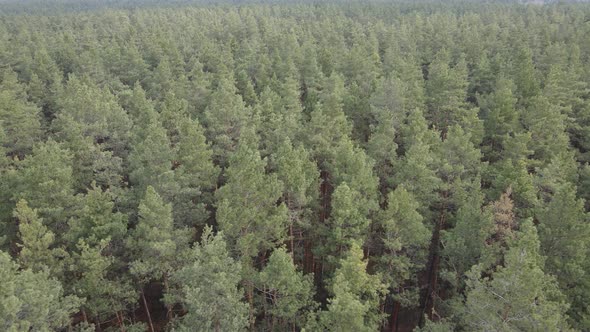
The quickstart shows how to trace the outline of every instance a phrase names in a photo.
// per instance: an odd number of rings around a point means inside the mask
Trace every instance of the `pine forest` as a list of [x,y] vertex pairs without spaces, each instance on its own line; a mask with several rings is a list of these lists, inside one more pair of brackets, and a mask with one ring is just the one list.
[[570,1],[378,0],[240,0],[0,0],[0,332],[201,332],[236,332],[240,331],[303,332],[590,331],[590,3]]

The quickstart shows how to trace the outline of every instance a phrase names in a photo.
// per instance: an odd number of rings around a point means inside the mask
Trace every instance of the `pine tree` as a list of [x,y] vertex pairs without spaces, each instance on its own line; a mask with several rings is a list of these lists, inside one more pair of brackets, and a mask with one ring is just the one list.
[[58,110],[57,101],[58,96],[61,94],[63,75],[54,58],[51,57],[46,47],[41,47],[36,49],[33,58],[32,71],[31,78],[29,82],[29,89],[28,94],[32,101],[36,103],[41,109],[46,119],[52,119]]
[[213,235],[210,227],[206,228],[203,234],[201,243],[194,246],[189,255],[189,260],[183,268],[174,274],[173,280],[183,285],[183,295],[181,300],[188,313],[180,319],[178,331],[192,331],[196,329],[200,331],[242,331],[248,325],[247,316],[247,304],[242,301],[242,297],[239,287],[241,265],[231,257],[222,234]]
[[368,155],[374,159],[376,163],[376,172],[380,179],[381,183],[381,188],[386,188],[392,185],[393,170],[397,161],[397,150],[398,146],[396,140],[398,139],[396,135],[401,123],[405,117],[405,98],[402,84],[400,80],[396,79],[390,79],[377,86],[377,90],[371,101],[371,111],[374,121],[370,128],[371,133],[368,140],[366,150]]
[[521,228],[515,240],[509,242],[509,249],[504,256],[504,265],[497,268],[490,277],[482,277],[481,265],[475,265],[468,274],[466,301],[462,320],[465,328],[478,331],[494,330],[499,329],[507,331],[546,329],[554,330],[567,329],[567,325],[565,321],[565,312],[568,306],[564,302],[553,277],[543,272],[544,261],[539,250],[539,241],[536,230],[531,221],[527,220],[520,224]]
[[326,79],[326,89],[321,96],[321,101],[315,105],[310,115],[310,121],[308,125],[307,142],[307,146],[313,153],[321,169],[326,167],[324,163],[334,158],[334,148],[350,137],[352,129],[344,112],[342,103],[344,91],[344,86],[341,78],[336,74],[331,77]]
[[64,296],[61,284],[57,280],[50,278],[47,271],[34,272],[29,269],[20,269],[18,265],[11,260],[8,254],[0,251],[0,276],[3,285],[0,289],[0,298],[4,299],[0,303],[0,328],[5,331],[48,331],[66,328],[71,322],[70,316],[76,312],[82,301],[74,296]]
[[52,127],[58,137],[68,138],[68,131],[72,122],[78,125],[83,136],[91,138],[93,143],[101,145],[103,150],[112,151],[115,156],[126,157],[129,140],[129,134],[131,127],[131,122],[124,110],[120,107],[114,95],[105,88],[101,88],[90,82],[89,78],[81,78],[71,75],[58,101],[59,111],[52,123]]
[[263,154],[268,155],[276,152],[277,146],[290,137],[283,127],[285,124],[283,117],[281,103],[281,97],[269,87],[267,87],[260,93],[260,102],[255,106],[254,111],[256,115],[258,124],[257,127],[260,136]]
[[174,92],[170,91],[165,94],[163,101],[158,104],[159,118],[164,129],[165,129],[172,146],[176,146],[180,138],[180,126],[188,117],[188,104],[186,100],[177,96]]
[[139,140],[143,140],[148,133],[147,129],[151,123],[159,120],[159,115],[155,110],[154,102],[146,96],[146,93],[139,83],[135,83],[132,90],[123,92],[120,97],[121,101],[121,104],[127,112],[133,123],[133,139],[134,143]]
[[352,189],[356,191],[360,194],[359,201],[359,206],[362,207],[363,213],[367,218],[371,212],[378,210],[378,186],[379,180],[373,172],[375,162],[366,154],[364,150],[358,147],[350,140],[345,140],[334,149],[334,159],[330,160],[326,168],[329,172],[331,184],[336,187],[344,182]]
[[95,246],[103,241],[108,239],[120,246],[123,239],[127,232],[127,216],[115,210],[114,195],[110,190],[103,191],[94,184],[84,196],[80,195],[80,210],[76,211],[68,223],[69,228],[67,234],[64,235],[74,247],[80,239],[84,239],[85,243],[91,246]]
[[[584,201],[576,198],[576,189],[570,183],[559,187],[549,203],[538,211],[537,216],[539,220],[539,235],[541,246],[541,253],[547,257],[545,268],[546,272],[555,276],[560,287],[568,298],[572,305],[570,312],[571,321],[580,324],[584,315],[588,315],[588,311],[582,300],[590,293],[589,285],[584,281],[590,271],[588,256],[590,249],[590,243],[588,239],[590,235],[590,225],[588,216],[584,208]],[[578,326],[583,329],[583,325]]]
[[394,183],[401,184],[417,199],[420,204],[420,213],[425,216],[431,204],[434,203],[437,197],[437,190],[442,187],[442,182],[435,172],[435,157],[430,145],[426,143],[421,139],[417,139],[406,151],[399,164],[397,172],[394,177]]
[[532,58],[531,50],[526,46],[518,46],[514,55],[512,72],[516,86],[516,94],[519,100],[519,105],[528,106],[531,100],[539,94],[540,92],[539,82]]
[[490,249],[486,246],[486,242],[493,232],[494,223],[492,210],[488,208],[484,208],[484,197],[479,187],[479,183],[474,183],[476,187],[468,192],[465,192],[454,219],[454,227],[450,229],[443,231],[442,238],[442,256],[445,264],[444,268],[446,271],[443,276],[453,286],[455,290],[461,291],[464,286],[464,275],[471,267],[479,262],[485,261],[486,251]]
[[288,219],[285,204],[277,205],[283,190],[283,183],[277,179],[276,174],[265,174],[266,160],[261,159],[259,153],[243,143],[232,156],[229,162],[229,166],[226,171],[227,183],[216,192],[217,209],[216,220],[227,238],[231,249],[235,249],[245,257],[253,257],[260,251],[272,248],[274,243],[282,242],[285,238],[285,234]]
[[550,162],[551,157],[559,153],[568,149],[569,145],[565,124],[565,115],[560,113],[554,106],[550,104],[547,98],[542,97],[536,97],[530,100],[530,106],[527,111],[523,116],[523,122],[527,130],[531,132],[531,145],[530,147],[533,152],[532,161],[530,162],[532,166],[543,166]]
[[261,159],[258,151],[251,149],[246,138],[241,141],[237,149],[231,157],[226,171],[227,183],[217,191],[215,195],[217,204],[216,219],[220,229],[226,235],[231,252],[237,252],[241,259],[242,267],[242,281],[246,289],[246,294],[250,307],[249,318],[251,329],[254,323],[253,282],[255,275],[253,258],[259,254],[274,247],[285,240],[288,223],[288,212],[284,203],[277,205],[282,195],[283,189],[283,183],[277,179],[276,174],[265,174],[266,159]]
[[213,164],[211,146],[206,142],[203,129],[198,121],[185,118],[179,125],[179,139],[174,160],[174,178],[180,189],[175,194],[173,202],[173,212],[175,224],[186,226],[202,225],[210,217],[207,209],[213,202],[212,192],[216,188],[219,175],[219,168]]
[[454,125],[460,125],[473,134],[474,143],[480,138],[481,132],[481,123],[477,116],[476,110],[466,103],[468,82],[466,62],[463,59],[453,67],[449,67],[449,56],[447,50],[442,50],[437,55],[433,62],[429,65],[428,79],[426,83],[426,89],[428,112],[428,117],[430,121],[441,133],[445,138],[448,128]]
[[132,261],[131,266],[131,273],[143,284],[155,280],[160,280],[168,278],[175,266],[175,259],[177,252],[183,245],[183,237],[179,236],[173,227],[172,210],[171,204],[165,203],[161,197],[152,186],[148,186],[146,190],[144,198],[140,202],[138,210],[138,222],[134,229],[130,231],[130,235],[127,239],[127,247],[131,254]]
[[206,130],[206,136],[212,144],[214,162],[223,167],[227,165],[228,157],[236,148],[242,131],[251,121],[249,114],[250,112],[244,103],[241,96],[237,92],[233,81],[226,78],[221,78],[211,96],[210,102],[205,111],[203,120]]
[[378,306],[385,291],[385,285],[381,284],[379,276],[371,275],[366,272],[367,262],[362,259],[363,255],[362,250],[358,245],[353,244],[348,253],[340,262],[340,266],[336,271],[330,285],[331,296],[328,301],[328,310],[320,312],[320,319],[323,329],[330,331],[374,331],[378,329],[381,319]]
[[519,131],[518,114],[515,108],[517,100],[513,95],[513,83],[507,79],[501,78],[497,80],[494,91],[489,95],[480,98],[478,101],[482,110],[484,122],[484,128],[485,134],[483,143],[488,147],[483,151],[488,160],[494,161],[498,159],[504,147],[506,140],[510,138],[510,135]]
[[147,76],[148,72],[148,66],[142,57],[142,55],[135,42],[131,41],[132,42],[121,42],[121,45],[117,45],[117,57],[116,61],[109,61],[109,67],[121,81],[123,83],[129,86],[136,84]]
[[54,233],[59,234],[63,232],[65,224],[75,204],[73,188],[72,167],[72,156],[70,152],[64,149],[62,145],[50,140],[34,146],[32,154],[19,163],[19,168],[17,172],[12,174],[15,178],[16,184],[13,188],[13,202],[22,199],[27,201],[30,207],[38,210],[40,217],[44,218],[47,225]]
[[297,261],[296,234],[300,234],[299,239],[303,239],[308,248],[308,252],[303,254],[309,255],[309,245],[313,241],[312,236],[315,234],[313,220],[314,213],[319,195],[319,172],[309,153],[303,146],[293,147],[290,141],[286,141],[281,144],[276,154],[272,156],[272,164],[276,170],[277,178],[284,183],[283,200],[288,210],[289,222],[289,248],[295,261]]
[[26,99],[26,94],[18,90],[23,88],[18,82],[15,73],[8,72],[4,72],[1,79],[0,88],[0,119],[1,117],[0,128],[6,137],[2,143],[8,155],[18,157],[22,159],[25,155],[30,153],[35,142],[39,141],[41,134],[40,110]]
[[18,262],[23,268],[30,269],[34,272],[45,270],[50,271],[53,276],[59,275],[62,271],[63,266],[59,259],[67,257],[67,253],[61,248],[52,248],[55,243],[55,234],[48,229],[43,223],[43,219],[38,216],[37,211],[30,208],[25,200],[20,200],[17,204],[14,212],[14,216],[18,221],[18,234],[20,242],[19,246],[21,249],[18,255]]
[[284,248],[278,248],[273,251],[269,258],[267,265],[263,268],[258,277],[257,288],[262,294],[264,313],[267,323],[267,327],[270,331],[281,330],[287,330],[290,328],[304,327],[308,309],[313,309],[313,300],[312,279],[296,269],[291,256]]
[[486,172],[486,177],[494,179],[488,194],[492,199],[497,199],[510,187],[515,206],[515,213],[520,217],[532,217],[533,209],[537,206],[538,200],[535,188],[533,175],[529,173],[524,158],[514,162],[510,159],[506,159],[491,166]]
[[332,197],[330,217],[327,222],[326,228],[323,235],[326,240],[322,245],[324,253],[332,263],[336,263],[348,250],[353,243],[361,247],[368,237],[370,220],[366,216],[366,208],[359,192],[351,188],[343,181],[334,191]]
[[[130,267],[130,274],[138,280],[142,299],[148,318],[151,330],[153,325],[143,290],[144,286],[153,281],[159,281],[163,283],[165,293],[171,293],[171,287],[169,281],[171,276],[181,265],[183,254],[187,249],[190,235],[187,229],[181,228],[175,229],[173,224],[172,205],[164,202],[162,198],[152,186],[148,186],[138,208],[138,222],[127,238],[126,246],[129,251],[131,260]],[[167,317],[171,315],[171,305],[167,303]]]
[[471,142],[472,137],[470,133],[465,131],[459,126],[451,126],[447,134],[447,139],[442,142],[436,150],[440,164],[438,167],[438,175],[447,185],[457,181],[466,180],[475,177],[481,172],[484,165],[481,161],[481,151],[474,146]]
[[426,264],[426,259],[431,236],[431,231],[423,224],[423,218],[417,211],[419,204],[414,197],[401,185],[387,195],[386,209],[381,210],[372,229],[372,240],[374,244],[370,247],[371,253],[370,259],[375,262],[375,268],[381,275],[382,279],[388,290],[388,298],[393,301],[390,324],[393,330],[398,324],[398,315],[401,306],[408,308],[418,305],[418,281],[416,277]]
[[80,239],[76,245],[69,266],[69,278],[66,283],[69,287],[72,293],[81,298],[85,299],[84,303],[82,307],[82,312],[85,320],[93,319],[98,327],[100,324],[101,320],[113,314],[127,309],[128,306],[136,300],[136,293],[130,284],[129,280],[125,280],[124,275],[119,274],[113,278],[111,276],[115,270],[116,262],[115,257],[107,254],[110,239],[103,240],[92,246],[86,243],[84,239]]
[[189,112],[194,119],[199,115],[203,114],[208,103],[211,92],[211,82],[210,73],[204,72],[203,65],[197,56],[194,56],[189,62],[191,68],[187,75],[189,82],[189,88],[190,93],[187,97],[189,104]]
[[135,143],[129,157],[129,178],[137,197],[141,197],[149,185],[152,186],[158,190],[163,196],[170,200],[178,190],[178,185],[174,179],[173,162],[175,155],[175,150],[171,148],[169,139],[166,134],[165,130],[162,126],[159,121],[154,121],[145,129],[147,132],[144,139]]
[[377,269],[383,277],[384,282],[390,290],[390,295],[395,301],[400,302],[405,306],[411,306],[417,304],[417,282],[416,277],[419,271],[425,266],[431,235],[431,231],[425,226],[423,218],[417,211],[419,204],[409,192],[401,185],[387,195],[387,208],[381,211],[379,218],[379,229],[374,236],[378,238],[379,248],[374,258],[377,264]]

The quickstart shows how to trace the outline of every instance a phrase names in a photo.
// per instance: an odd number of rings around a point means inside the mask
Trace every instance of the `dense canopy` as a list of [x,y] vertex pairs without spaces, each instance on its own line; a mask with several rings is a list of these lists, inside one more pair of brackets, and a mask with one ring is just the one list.
[[443,2],[240,2],[127,0],[128,1],[0,1],[0,331],[515,331],[590,331],[590,43],[590,5],[582,3]]

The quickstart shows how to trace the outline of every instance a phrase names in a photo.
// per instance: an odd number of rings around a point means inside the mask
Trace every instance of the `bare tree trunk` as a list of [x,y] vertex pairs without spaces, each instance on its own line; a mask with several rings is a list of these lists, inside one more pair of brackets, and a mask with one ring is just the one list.
[[102,329],[100,323],[100,319],[99,321],[98,317],[95,317],[96,331],[98,332],[102,332]]
[[249,314],[250,330],[254,330],[254,314],[253,293],[253,288],[252,284],[248,282],[246,286],[246,295],[249,306]]
[[309,236],[309,234],[307,234],[307,236],[304,241],[305,241],[304,248],[304,257],[305,255],[304,270],[306,274],[314,272],[314,263],[313,265],[314,259],[312,249],[311,240]]
[[[271,323],[271,327],[270,331],[274,331],[274,329],[276,322],[276,316],[273,315],[272,318]],[[276,290],[272,292],[272,297],[273,306],[276,304],[275,299],[277,298],[277,294]]]
[[150,312],[145,296],[143,289],[141,291],[141,295],[148,320],[149,325],[150,329],[151,332],[154,332],[153,322],[152,321]]
[[398,316],[399,312],[400,304],[398,301],[394,301],[394,305],[392,311],[391,320],[390,322],[391,332],[397,332],[398,328]]
[[289,226],[290,245],[290,250],[292,261],[295,262],[294,259],[294,243],[293,226],[293,222],[291,219]]
[[126,332],[126,330],[122,313],[119,311],[117,311],[116,314],[119,325],[121,332]]
[[[168,277],[166,273],[163,278],[164,284],[165,293],[169,294],[169,290]],[[166,304],[167,313],[166,316],[168,320],[171,320],[172,318],[172,307],[170,304]]]
[[442,195],[443,199],[441,205],[439,217],[436,222],[434,231],[432,237],[430,250],[431,250],[429,266],[427,278],[428,278],[428,285],[427,292],[422,302],[422,313],[419,322],[421,326],[424,321],[424,315],[427,314],[432,319],[431,313],[434,308],[434,300],[437,289],[439,261],[440,259],[439,255],[440,245],[440,232],[444,229],[446,217],[446,200],[448,197],[448,192],[444,191]]

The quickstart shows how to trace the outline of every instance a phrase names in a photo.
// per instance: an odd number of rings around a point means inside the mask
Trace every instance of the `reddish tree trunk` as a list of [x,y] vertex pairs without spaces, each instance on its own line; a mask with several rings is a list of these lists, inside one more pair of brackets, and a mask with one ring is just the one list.
[[308,237],[303,241],[305,241],[304,248],[305,253],[304,254],[305,258],[304,269],[306,273],[312,273],[314,269],[313,263],[314,259],[312,249],[311,240],[308,235]]
[[249,304],[249,316],[250,330],[254,330],[254,314],[253,293],[253,287],[251,283],[247,283],[246,288],[246,294],[247,300]]
[[398,317],[400,306],[399,302],[398,301],[394,301],[394,304],[392,310],[390,325],[391,329],[392,332],[397,332],[398,328]]
[[150,312],[145,296],[143,289],[141,291],[141,295],[146,313],[146,317],[147,316],[150,329],[151,332],[154,332],[154,329],[152,320]]
[[291,256],[293,263],[295,262],[294,253],[294,242],[293,227],[293,223],[291,220],[289,227],[290,245],[290,250]]
[[95,318],[96,330],[98,332],[102,332],[102,329],[100,324],[100,320],[97,318]]
[[119,327],[120,327],[121,332],[125,332],[126,331],[123,319],[123,315],[118,311],[117,310],[116,315],[117,319]]
[[432,320],[432,316],[431,314],[434,307],[434,299],[437,288],[439,262],[440,258],[439,256],[440,242],[440,232],[444,228],[446,216],[446,199],[448,198],[448,194],[445,190],[442,195],[442,201],[440,209],[439,217],[435,225],[435,228],[432,237],[430,250],[431,252],[427,278],[428,286],[427,291],[422,302],[422,313],[419,322],[421,326],[424,321],[424,315],[427,314]]
[[[172,319],[172,307],[170,304],[166,304],[166,308],[167,312],[166,317],[169,321],[170,320]],[[165,293],[169,293],[169,287],[168,278],[167,274],[165,274],[163,280],[164,285]]]

